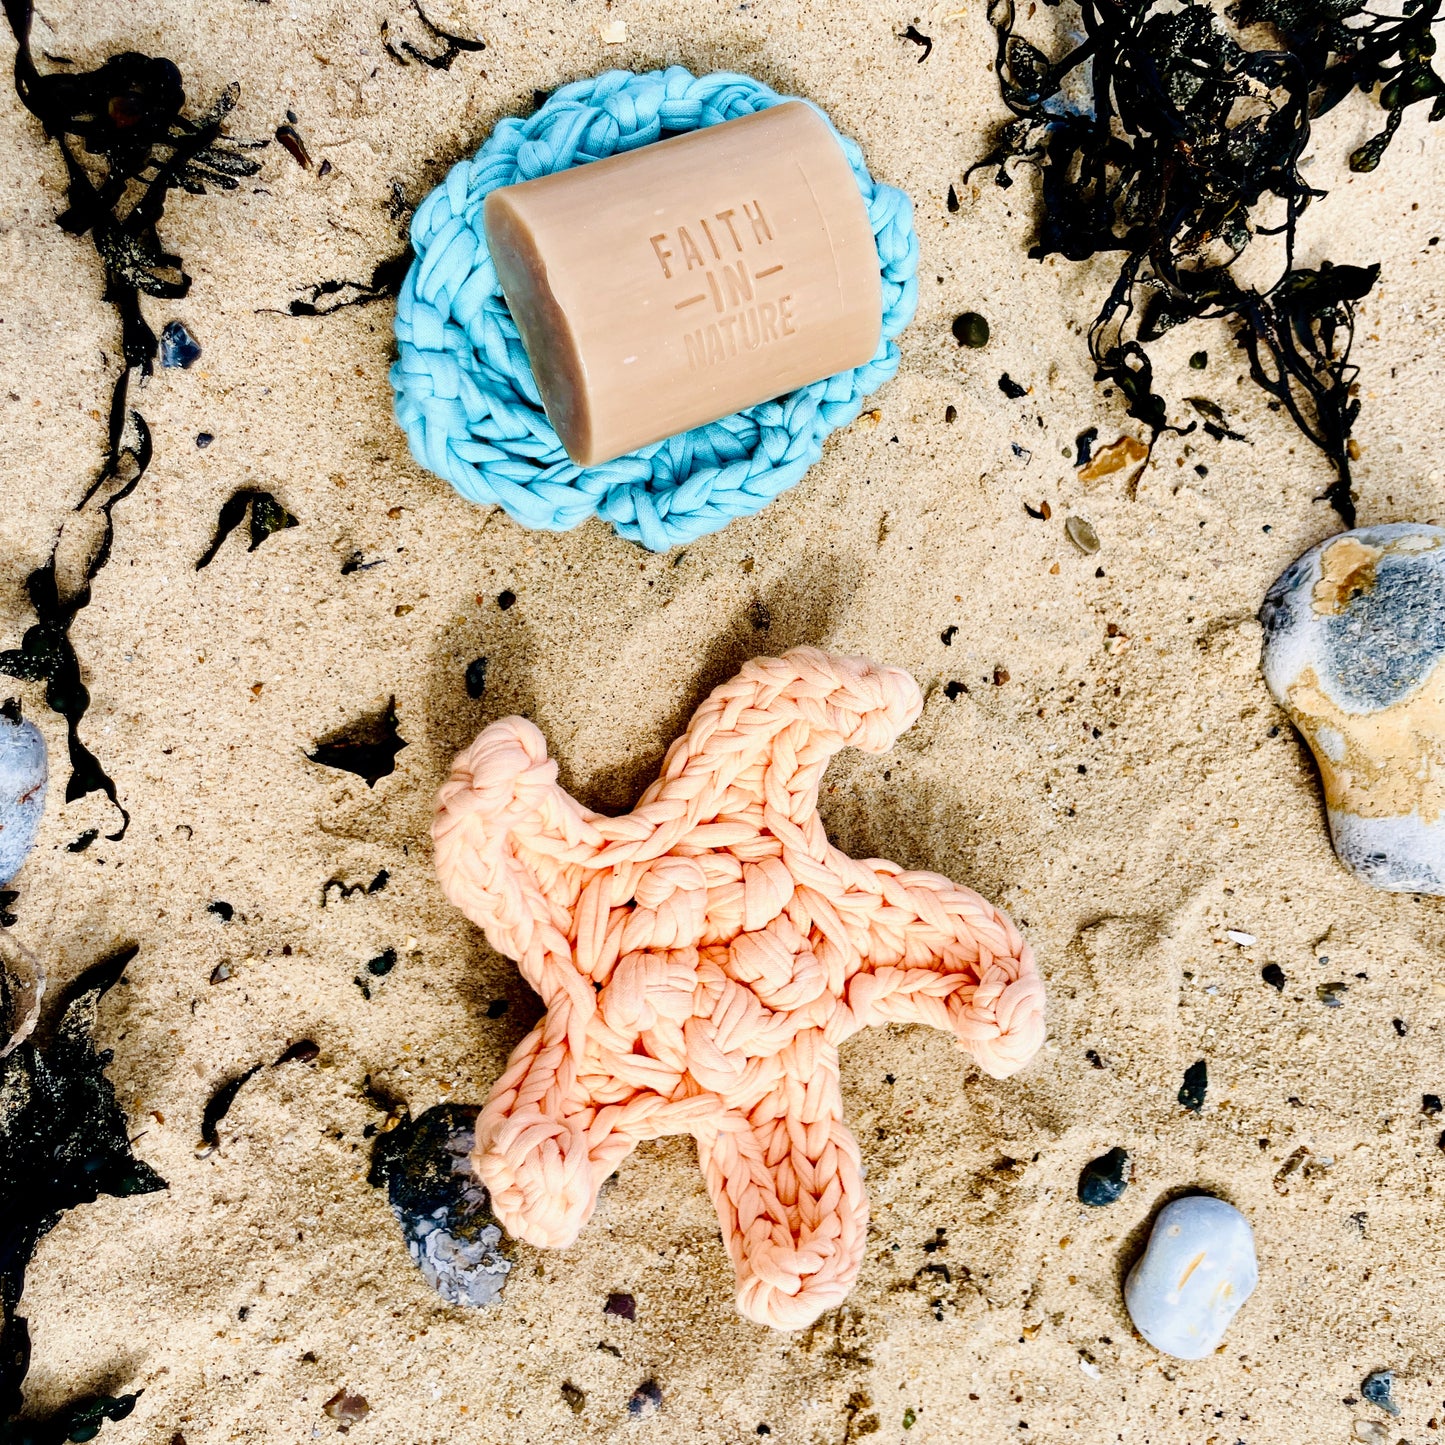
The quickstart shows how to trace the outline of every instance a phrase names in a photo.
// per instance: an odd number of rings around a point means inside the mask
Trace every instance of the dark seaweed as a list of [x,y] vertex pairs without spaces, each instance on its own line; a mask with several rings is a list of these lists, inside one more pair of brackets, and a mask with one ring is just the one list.
[[99,835],[98,829],[91,828],[83,831],[71,842],[66,845],[66,851],[72,853],[80,853],[86,851]]
[[326,907],[330,893],[333,888],[337,890],[339,899],[344,900],[359,893],[367,895],[376,893],[384,889],[389,881],[389,870],[382,867],[369,883],[360,882],[349,885],[339,878],[330,879],[323,885],[322,908]]
[[299,519],[287,511],[270,492],[241,488],[222,507],[213,541],[196,564],[196,571],[202,570],[214,559],[223,543],[245,518],[248,508],[250,512],[250,543],[247,551],[254,551],[274,532],[299,525]]
[[409,248],[398,255],[386,258],[375,266],[368,282],[349,280],[328,280],[309,286],[302,295],[289,302],[288,311],[291,316],[324,316],[348,306],[361,305],[396,297],[412,260],[412,254]]
[[225,1082],[214,1091],[204,1108],[201,1125],[201,1138],[213,1150],[219,1147],[218,1124],[229,1110],[242,1087],[261,1069],[262,1065],[258,1063],[237,1076]]
[[398,956],[395,948],[389,947],[368,961],[366,966],[369,973],[376,977],[382,977],[390,973],[396,964]]
[[68,1209],[94,1201],[102,1194],[124,1197],[166,1189],[165,1180],[131,1152],[127,1119],[104,1072],[112,1054],[95,1050],[93,1036],[99,1000],[118,981],[137,948],[128,946],[86,971],[66,993],[52,1038],[44,1049],[28,1039],[0,1062],[0,1306],[0,1440],[9,1445],[59,1445],[59,1441],[91,1439],[105,1419],[121,1419],[131,1411],[138,1393],[123,1396],[91,1395],[71,1402],[43,1420],[15,1421],[23,1403],[22,1387],[30,1359],[29,1323],[17,1313],[29,1262],[38,1243]]
[[933,47],[932,38],[920,33],[914,24],[910,24],[900,37],[921,47],[921,53],[918,57],[918,63],[922,63],[927,60]]
[[403,66],[415,60],[433,69],[447,71],[461,54],[479,52],[486,48],[484,41],[452,34],[433,23],[423,10],[418,0],[411,0],[411,7],[432,39],[442,42],[443,49],[429,55],[407,39],[393,40],[390,23],[384,20],[381,29],[384,47],[392,58]]
[[273,1067],[283,1065],[290,1062],[299,1062],[308,1063],[314,1061],[320,1055],[320,1048],[313,1040],[305,1039],[292,1045],[281,1054],[274,1062]]
[[[1431,67],[1431,31],[1445,0],[1409,0],[1400,19],[1375,15],[1359,0],[1238,0],[1227,13],[1242,28],[1268,24],[1281,49],[1247,48],[1201,3],[1170,9],[1163,0],[1081,0],[1082,39],[1056,61],[1016,34],[1013,0],[992,0],[989,14],[997,35],[996,62],[1003,99],[1015,115],[982,165],[995,167],[998,185],[1012,185],[1006,162],[1017,157],[1041,167],[1043,209],[1032,257],[1058,254],[1076,262],[1104,252],[1123,256],[1118,275],[1089,333],[1097,379],[1116,385],[1154,443],[1169,427],[1144,344],[1196,317],[1225,319],[1248,360],[1250,373],[1330,461],[1336,476],[1323,495],[1349,526],[1354,526],[1349,437],[1360,407],[1351,355],[1357,302],[1374,286],[1379,266],[1297,266],[1294,243],[1299,217],[1322,192],[1308,185],[1299,168],[1313,119],[1335,107],[1352,89],[1375,90],[1388,115],[1384,129],[1351,156],[1353,170],[1375,167],[1409,105],[1431,100],[1430,119],[1445,117],[1445,84]],[[1231,268],[1256,234],[1284,236],[1284,268],[1278,279],[1264,291],[1237,282]],[[1284,209],[1279,225],[1267,225],[1260,209],[1271,198]]]
[[[72,772],[65,791],[67,803],[100,790],[122,813],[122,826],[110,839],[123,838],[130,818],[118,802],[115,784],[80,740],[77,728],[91,701],[68,633],[76,616],[91,600],[91,583],[111,557],[114,507],[133,492],[151,459],[150,433],[142,417],[126,405],[132,376],[152,373],[158,340],[141,312],[140,294],[166,299],[184,298],[191,284],[179,257],[166,251],[157,231],[171,189],[202,195],[210,188],[232,190],[260,168],[246,144],[221,136],[221,126],[240,93],[232,84],[199,121],[181,115],[186,99],[180,71],[170,60],[129,52],[110,57],[94,71],[40,73],[30,45],[33,0],[3,0],[4,12],[17,43],[14,76],[17,95],[61,152],[67,175],[66,206],[56,221],[70,235],[90,234],[105,274],[104,299],[117,308],[124,365],[112,391],[105,462],[62,531],[49,562],[26,578],[37,620],[16,649],[0,653],[0,673],[47,684],[47,704],[66,719]],[[78,537],[84,539],[84,561],[64,589],[57,583],[57,559]]]
[[361,719],[318,742],[313,752],[307,755],[309,760],[322,766],[351,772],[365,779],[369,787],[394,771],[396,754],[408,745],[398,732],[394,696],[378,716]]

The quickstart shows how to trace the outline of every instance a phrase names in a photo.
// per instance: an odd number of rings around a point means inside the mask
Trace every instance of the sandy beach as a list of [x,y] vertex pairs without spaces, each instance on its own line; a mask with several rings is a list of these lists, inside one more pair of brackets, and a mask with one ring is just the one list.
[[[141,950],[103,1006],[100,1036],[136,1145],[169,1190],[73,1210],[40,1244],[22,1299],[35,1346],[26,1399],[37,1412],[87,1391],[145,1390],[132,1416],[103,1430],[112,1445],[329,1439],[339,1428],[322,1406],[344,1387],[370,1404],[349,1434],[376,1445],[862,1441],[1287,1445],[1350,1440],[1355,1419],[1419,1445],[1445,1422],[1442,1123],[1421,1102],[1445,1091],[1445,903],[1367,889],[1332,854],[1314,765],[1259,676],[1259,602],[1285,565],[1341,525],[1319,497],[1329,466],[1253,384],[1223,325],[1181,327],[1150,348],[1174,420],[1207,397],[1247,441],[1164,435],[1143,475],[1080,479],[1074,438],[1143,434],[1094,380],[1083,337],[1112,279],[1108,264],[1029,261],[1037,186],[965,176],[1002,118],[983,4],[918,14],[861,3],[546,0],[504,8],[451,0],[431,18],[486,45],[440,70],[387,52],[434,44],[403,0],[50,1],[36,20],[35,49],[88,67],[123,49],[172,57],[196,114],[236,80],[231,136],[268,139],[292,111],[310,168],[273,141],[236,195],[173,196],[160,230],[195,279],[186,299],[143,303],[153,326],[180,319],[203,348],[190,369],[159,369],[131,398],[153,431],[155,460],[114,514],[115,547],[71,633],[93,701],[81,729],[132,817],[124,839],[102,793],[65,805],[65,728],[36,685],[0,680],[48,737],[53,781],[39,845],[18,876],[15,932],[64,982],[126,940]],[[870,1028],[843,1048],[843,1101],[862,1150],[873,1213],[864,1268],[846,1306],[791,1336],[744,1321],[690,1139],[646,1144],[622,1166],[573,1249],[517,1247],[500,1303],[482,1311],[444,1304],[413,1266],[383,1192],[365,1182],[381,1092],[411,1106],[479,1101],[541,1009],[518,975],[440,895],[431,866],[431,803],[455,752],[493,719],[519,712],[540,726],[574,796],[607,813],[629,809],[698,703],[744,661],[806,642],[908,669],[925,691],[923,716],[887,756],[839,755],[819,807],[841,849],[949,874],[1008,910],[1034,945],[1049,990],[1048,1043],[1018,1077],[988,1080],[940,1032]],[[391,415],[392,300],[297,317],[288,306],[323,281],[361,281],[404,246],[408,213],[505,115],[529,113],[534,94],[605,68],[739,69],[822,105],[882,178],[912,196],[921,244],[920,303],[898,373],[799,485],[754,517],[669,555],[649,555],[596,520],[562,536],[528,532],[418,467]],[[0,111],[0,648],[34,621],[24,587],[101,463],[120,335],[93,246],[54,225],[65,181],[59,154],[5,84]],[[1383,268],[1360,314],[1359,520],[1445,522],[1445,243],[1437,246],[1445,150],[1413,112],[1377,172],[1351,176],[1343,158],[1379,127],[1379,108],[1357,95],[1318,126],[1302,254]],[[1262,1280],[1216,1355],[1193,1364],[1162,1357],[1132,1331],[1119,1288],[1159,1203],[1195,1188],[1237,1204],[1255,1227]],[[318,741],[393,701],[404,750],[377,784],[307,761]],[[198,572],[225,500],[241,487],[270,491],[300,522],[248,551],[243,528]],[[1074,1191],[1083,1164],[1117,1145],[1132,1154],[1135,1180],[1116,1206],[1087,1210]],[[219,1126],[220,1148],[201,1150],[200,1116],[219,1083],[261,1062]],[[1398,1421],[1359,1400],[1364,1375],[1393,1368]],[[1175,1102],[1185,1068],[1205,1058],[1210,1082],[1201,1114]],[[988,317],[988,346],[960,348],[949,327],[964,310]],[[1087,518],[1102,545],[1086,556],[1065,535],[1069,517]],[[627,1400],[651,1379],[662,1408],[634,1420]],[[635,1296],[634,1321],[603,1313],[611,1292]],[[466,669],[484,656],[485,691],[469,697]],[[318,1058],[270,1067],[305,1038]]]

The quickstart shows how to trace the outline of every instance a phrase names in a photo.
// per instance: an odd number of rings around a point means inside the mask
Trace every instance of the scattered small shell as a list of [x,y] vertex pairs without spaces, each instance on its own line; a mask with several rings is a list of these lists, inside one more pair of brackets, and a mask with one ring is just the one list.
[[349,1430],[350,1426],[363,1420],[369,1412],[370,1407],[365,1397],[359,1394],[351,1394],[343,1387],[323,1405],[323,1411],[329,1417],[336,1420],[341,1432]]
[[163,329],[159,339],[159,352],[162,367],[187,369],[202,355],[202,348],[181,321],[170,321]]
[[1405,523],[1363,528],[1335,536],[1298,558],[1271,587],[1259,614],[1265,635],[1263,670],[1270,691],[1313,750],[1322,779],[1335,851],[1345,864],[1372,886],[1393,891],[1445,894],[1445,772],[1436,763],[1445,748],[1445,532],[1445,528]]
[[627,25],[625,21],[619,20],[614,20],[598,28],[602,43],[610,45],[616,45],[625,43],[627,38]]
[[1399,1416],[1400,1410],[1393,1398],[1394,1375],[1390,1369],[1374,1371],[1363,1380],[1361,1387],[1361,1393],[1365,1400],[1379,1407],[1392,1416]]
[[1096,530],[1088,520],[1075,514],[1065,519],[1064,528],[1067,537],[1083,555],[1093,555],[1099,551],[1101,545]]
[[1385,1426],[1379,1421],[1356,1419],[1352,1426],[1352,1438],[1367,1445],[1385,1445],[1388,1440],[1388,1433]]
[[34,846],[44,809],[48,768],[45,740],[37,727],[7,706],[0,714],[0,886],[13,878]]
[[1080,1358],[1079,1363],[1080,1370],[1090,1379],[1096,1382],[1102,1380],[1102,1373],[1098,1365],[1091,1360]]
[[43,967],[37,958],[6,930],[0,929],[0,1059],[5,1058],[32,1033],[38,1021],[47,980]]
[[1257,938],[1252,934],[1238,930],[1227,930],[1225,935],[1229,940],[1242,947],[1251,947],[1257,942]]
[[1135,1326],[1150,1344],[1164,1353],[1183,1359],[1203,1359],[1218,1347],[1233,1317],[1258,1284],[1258,1270],[1253,1233],[1247,1220],[1236,1208],[1212,1196],[1185,1196],[1166,1205],[1156,1218],[1144,1254],[1128,1274],[1124,1290],[1125,1303]]

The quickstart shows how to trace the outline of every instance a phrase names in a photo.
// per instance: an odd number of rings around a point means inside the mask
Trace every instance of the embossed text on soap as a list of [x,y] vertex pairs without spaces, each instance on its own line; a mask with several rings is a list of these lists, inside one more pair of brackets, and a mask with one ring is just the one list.
[[672,307],[684,318],[683,344],[689,370],[696,371],[795,334],[799,328],[793,296],[786,288],[785,266],[771,257],[778,239],[773,221],[758,198],[754,198],[648,237],[669,294],[678,293]]

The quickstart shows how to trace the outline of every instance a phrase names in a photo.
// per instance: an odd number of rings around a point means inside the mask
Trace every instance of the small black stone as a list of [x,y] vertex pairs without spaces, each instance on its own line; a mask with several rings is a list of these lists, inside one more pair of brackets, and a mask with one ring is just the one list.
[[1384,1410],[1394,1417],[1400,1413],[1399,1408],[1393,1399],[1393,1372],[1387,1369],[1373,1372],[1364,1379],[1361,1386],[1361,1393],[1365,1400]]
[[369,960],[366,966],[368,970],[373,976],[380,977],[384,976],[392,970],[397,961],[396,949],[388,947],[383,952]]
[[1089,1162],[1081,1173],[1078,1184],[1078,1196],[1081,1202],[1089,1206],[1100,1207],[1113,1204],[1121,1197],[1129,1182],[1130,1156],[1122,1147],[1116,1147],[1104,1155]]
[[488,659],[483,656],[473,660],[465,669],[465,685],[468,696],[473,699],[479,699],[483,696],[487,675]]
[[1027,388],[1016,382],[1005,372],[1000,377],[998,383],[999,388],[1009,399],[1019,399],[1027,394]]
[[234,907],[228,902],[221,900],[215,900],[208,905],[207,911],[219,917],[223,923],[229,923],[234,915]]
[[1203,1059],[1189,1066],[1185,1072],[1183,1084],[1178,1094],[1178,1102],[1188,1111],[1197,1113],[1201,1111],[1205,1100],[1208,1083],[1207,1063]]
[[958,697],[968,690],[961,682],[955,680],[947,683],[944,688],[945,696],[951,701],[956,701]]
[[515,593],[508,589],[501,592],[497,598],[497,603],[500,609],[505,611],[511,608],[516,601]]
[[1208,356],[1207,351],[1201,350],[1191,354],[1189,362],[1191,368],[1197,370],[1202,370],[1206,368],[1208,364]]
[[1261,976],[1264,981],[1281,993],[1286,983],[1286,977],[1280,966],[1275,963],[1268,963],[1261,971]]
[[956,317],[952,324],[952,332],[959,344],[974,349],[983,348],[990,340],[990,329],[987,320],[977,312],[967,312]]
[[636,1312],[636,1305],[635,1298],[632,1294],[614,1292],[609,1295],[604,1306],[604,1313],[629,1321],[635,1320]]
[[1405,1037],[1408,1031],[1408,1026],[1405,1021],[1399,1018],[1392,1019],[1392,1025],[1399,1037]]
[[1428,1116],[1439,1115],[1442,1111],[1442,1101],[1440,1096],[1435,1094],[1423,1094],[1422,1099],[1422,1112]]
[[212,433],[205,432],[201,432],[196,435],[195,442],[197,448],[204,449],[210,446],[215,439]]

